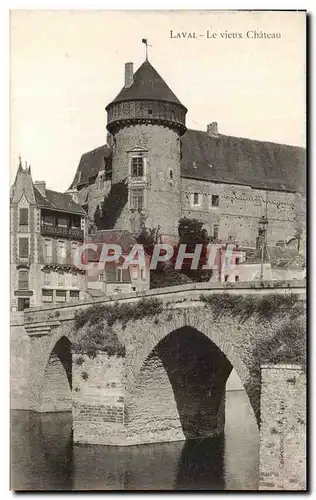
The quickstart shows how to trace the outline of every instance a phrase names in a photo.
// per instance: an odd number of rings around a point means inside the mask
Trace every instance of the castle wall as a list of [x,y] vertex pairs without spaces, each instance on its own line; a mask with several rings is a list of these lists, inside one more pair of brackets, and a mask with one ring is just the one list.
[[294,365],[264,365],[261,370],[262,383],[261,392],[261,416],[260,439],[260,490],[305,490],[306,486],[306,375],[300,366]]
[[[181,205],[181,217],[196,218],[205,222],[209,227],[209,235],[213,235],[214,225],[218,225],[218,236],[221,241],[233,240],[245,246],[255,247],[258,234],[258,223],[260,218],[266,214],[266,197],[267,199],[268,235],[268,244],[273,245],[278,241],[287,241],[295,235],[297,224],[296,219],[298,208],[296,194],[287,192],[275,191],[269,191],[267,198],[266,191],[245,186],[215,183],[192,179],[182,178]],[[193,206],[193,193],[200,193],[200,206]],[[212,195],[219,195],[219,206],[212,206]]]
[[180,140],[176,132],[166,127],[149,124],[139,124],[122,128],[115,135],[115,144],[113,150],[112,173],[113,184],[129,177],[129,152],[137,147],[143,149],[146,164],[145,185],[145,208],[140,218],[130,210],[129,203],[125,206],[117,222],[115,229],[124,229],[132,231],[137,231],[142,218],[147,227],[161,227],[161,233],[167,236],[176,235],[178,222],[180,215]]

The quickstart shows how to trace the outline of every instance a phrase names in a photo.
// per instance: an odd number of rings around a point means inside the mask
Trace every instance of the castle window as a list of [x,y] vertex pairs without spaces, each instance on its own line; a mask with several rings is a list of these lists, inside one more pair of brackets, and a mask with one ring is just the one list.
[[19,258],[23,259],[27,259],[29,256],[29,242],[28,238],[22,237],[20,238],[19,239]]
[[28,225],[28,208],[20,208],[19,211],[19,225]]
[[55,221],[55,217],[52,215],[44,215],[44,224],[49,225],[54,225]]
[[66,257],[66,249],[65,242],[58,242],[58,262],[62,263],[66,263],[64,261]]
[[142,189],[132,189],[130,193],[130,208],[133,209],[138,210],[142,210],[144,207],[144,190]]
[[152,115],[153,112],[152,109],[148,109],[148,114],[151,115]]
[[71,226],[73,228],[80,228],[81,224],[81,222],[80,217],[75,217],[75,215],[72,219]]
[[195,192],[194,194],[193,192],[193,205],[195,206],[199,206],[201,201],[201,197],[200,193]]
[[18,311],[23,311],[28,308],[30,307],[30,299],[28,298],[23,298],[19,297],[18,300]]
[[131,176],[134,177],[143,177],[144,175],[144,158],[142,157],[133,157],[132,159],[131,172]]
[[66,302],[66,291],[60,290],[56,290],[56,302]]
[[51,283],[51,273],[45,272],[44,275],[44,284],[46,285],[50,285]]
[[47,290],[43,289],[42,292],[42,299],[43,303],[46,302],[53,302],[53,290]]
[[59,273],[58,276],[58,286],[64,286],[65,282],[65,275],[61,273]]
[[79,291],[74,290],[70,290],[70,298],[74,300],[75,298],[75,300],[79,300]]
[[50,240],[45,240],[45,244],[44,257],[45,262],[48,263],[52,262],[52,241]]
[[58,217],[58,226],[61,227],[67,227],[68,225],[68,219],[65,217]]
[[212,206],[214,206],[218,207],[219,205],[219,196],[217,195],[212,195]]
[[28,290],[29,288],[29,272],[26,270],[21,270],[19,271],[18,280],[18,289],[21,290]]

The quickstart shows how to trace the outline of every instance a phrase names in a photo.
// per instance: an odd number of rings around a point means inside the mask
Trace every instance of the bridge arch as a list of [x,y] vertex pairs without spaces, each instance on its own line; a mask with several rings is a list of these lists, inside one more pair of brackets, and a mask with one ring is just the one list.
[[[246,338],[245,346],[238,345],[233,336],[239,325],[232,319],[214,322],[204,306],[190,309],[179,309],[171,312],[165,311],[159,319],[148,319],[132,325],[127,333],[119,332],[127,346],[125,420],[128,430],[129,442],[150,442],[157,439],[157,434],[161,433],[161,440],[166,440],[166,434],[170,433],[170,440],[219,435],[224,429],[225,419],[225,402],[226,382],[232,369],[235,369],[243,385],[251,406],[258,420],[255,404],[255,399],[259,397],[249,390],[250,372],[247,362],[249,351]],[[135,340],[137,334],[133,331],[134,327],[137,332],[146,332],[146,335],[140,335],[139,341]],[[135,347],[133,349],[128,337],[133,338]],[[143,430],[145,435],[141,438],[137,435]]]
[[36,409],[42,412],[63,411],[70,411],[72,406],[72,398],[71,394],[72,388],[72,337],[59,327],[53,332],[51,336],[42,341],[41,345],[37,344],[38,351],[33,369],[36,373],[36,378],[38,382],[33,385],[33,400],[35,403]]

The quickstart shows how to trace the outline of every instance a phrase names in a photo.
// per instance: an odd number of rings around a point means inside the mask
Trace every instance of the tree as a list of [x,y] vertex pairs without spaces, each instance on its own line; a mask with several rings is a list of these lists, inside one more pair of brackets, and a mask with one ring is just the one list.
[[207,263],[208,253],[208,245],[210,241],[210,238],[207,233],[203,228],[204,223],[196,219],[183,218],[179,220],[178,228],[179,236],[179,242],[173,258],[175,264],[180,244],[186,244],[186,252],[193,253],[197,244],[202,244],[202,247],[197,270],[191,269],[192,259],[184,259],[181,270],[181,273],[186,275],[193,281],[208,281],[212,274],[212,270],[203,270],[203,266]]

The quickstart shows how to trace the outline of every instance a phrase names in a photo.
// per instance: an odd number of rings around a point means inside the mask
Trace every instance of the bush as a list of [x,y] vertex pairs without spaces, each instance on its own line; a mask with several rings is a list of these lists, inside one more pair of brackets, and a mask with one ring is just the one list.
[[200,300],[207,306],[212,307],[213,318],[216,319],[228,314],[236,317],[242,322],[248,320],[251,316],[256,315],[258,321],[262,321],[271,320],[275,315],[282,316],[289,316],[294,319],[303,312],[305,306],[299,300],[298,296],[294,294],[288,295],[270,294],[263,296],[248,296],[223,293],[225,294],[203,295],[200,296]]
[[163,303],[157,299],[143,299],[135,303],[127,303],[110,305],[106,304],[95,305],[75,315],[75,328],[77,332],[87,325],[86,332],[76,340],[73,347],[75,353],[87,353],[89,357],[94,358],[98,351],[107,352],[109,356],[114,356],[125,357],[125,348],[111,328],[116,322],[120,322],[124,329],[129,321],[140,319],[146,317],[153,317],[163,311]]

